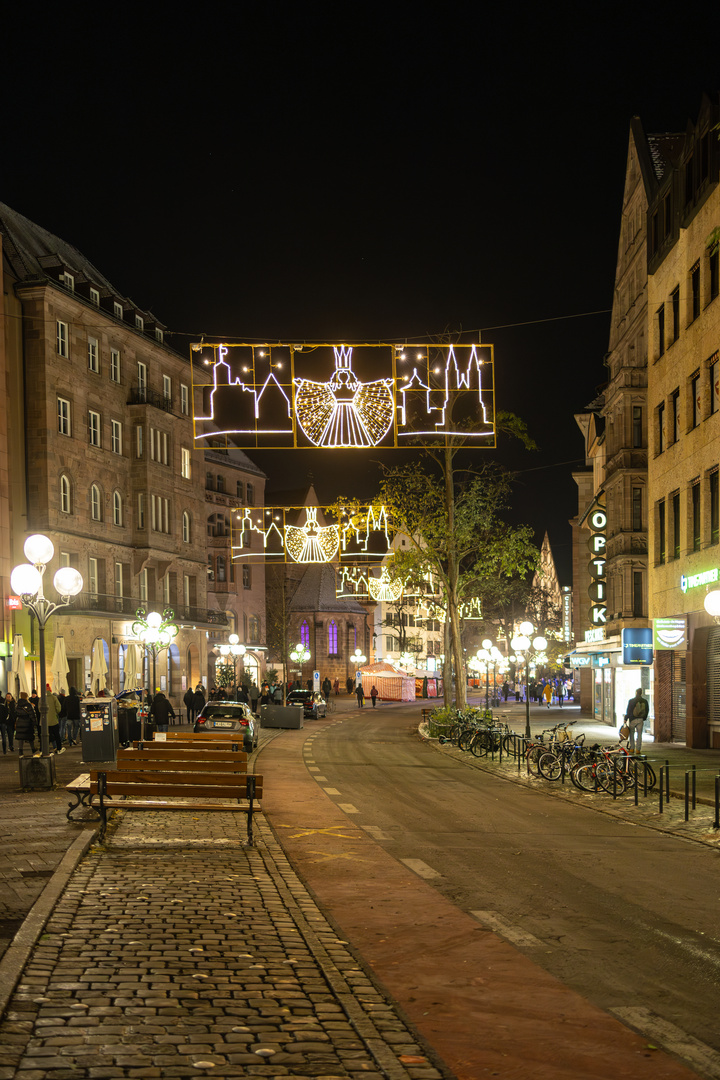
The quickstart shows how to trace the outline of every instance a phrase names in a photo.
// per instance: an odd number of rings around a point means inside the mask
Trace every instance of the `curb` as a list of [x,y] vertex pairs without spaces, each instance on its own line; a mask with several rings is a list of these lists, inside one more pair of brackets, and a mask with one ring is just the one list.
[[85,831],[75,839],[61,860],[57,868],[26,917],[11,943],[0,960],[0,1019],[4,1016],[11,997],[34,947],[57,901],[67,885],[76,867],[95,839],[98,830],[94,829]]

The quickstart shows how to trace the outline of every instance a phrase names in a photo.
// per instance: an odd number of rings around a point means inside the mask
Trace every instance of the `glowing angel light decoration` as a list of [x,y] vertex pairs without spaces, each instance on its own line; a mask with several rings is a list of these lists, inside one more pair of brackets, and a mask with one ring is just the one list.
[[302,526],[285,526],[286,548],[287,552],[294,561],[300,563],[320,563],[332,561],[338,551],[339,543],[339,525],[334,525],[322,527],[317,524],[317,507],[306,507],[306,523]]
[[383,565],[379,578],[371,577],[368,578],[368,589],[370,597],[377,602],[396,602],[403,596],[403,583],[398,579],[392,579],[389,574],[387,567]]
[[478,620],[482,619],[481,602],[478,597],[473,597],[460,603],[458,607],[458,614],[460,618],[467,620]]
[[345,448],[377,446],[387,434],[393,424],[394,410],[392,379],[385,379],[363,384],[351,369],[352,347],[334,347],[336,369],[328,383],[320,383],[304,379],[296,379],[295,407],[297,420],[306,437],[316,446]]

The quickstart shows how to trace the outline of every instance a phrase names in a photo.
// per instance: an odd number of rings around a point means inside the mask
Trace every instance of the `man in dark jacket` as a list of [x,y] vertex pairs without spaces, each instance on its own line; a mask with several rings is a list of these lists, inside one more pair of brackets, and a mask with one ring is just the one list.
[[15,735],[18,745],[19,755],[23,756],[25,742],[29,743],[31,754],[35,756],[35,713],[33,707],[28,698],[27,692],[21,690],[16,707],[16,716]]
[[74,686],[70,688],[66,704],[68,740],[70,745],[76,745],[80,738],[80,698]]
[[206,700],[203,686],[199,683],[195,688],[194,701],[195,716],[196,720],[206,703]]
[[183,698],[183,701],[186,707],[188,723],[193,724],[195,717],[195,694],[191,686],[189,686]]
[[150,710],[150,717],[155,720],[156,728],[157,732],[167,732],[169,727],[169,722],[170,718],[175,718],[175,713],[171,703],[167,699],[162,691],[158,691],[153,700]]

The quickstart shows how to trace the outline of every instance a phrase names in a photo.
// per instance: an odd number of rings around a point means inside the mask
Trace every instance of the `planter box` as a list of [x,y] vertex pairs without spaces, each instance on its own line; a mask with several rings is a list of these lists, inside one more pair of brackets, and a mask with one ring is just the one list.
[[304,710],[302,705],[296,706],[265,705],[260,708],[261,727],[268,728],[300,729],[304,727]]

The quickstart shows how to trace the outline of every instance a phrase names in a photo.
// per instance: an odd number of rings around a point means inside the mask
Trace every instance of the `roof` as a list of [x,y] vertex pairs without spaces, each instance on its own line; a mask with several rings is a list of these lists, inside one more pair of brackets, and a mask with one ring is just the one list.
[[366,615],[366,609],[353,599],[341,599],[336,596],[336,582],[334,566],[326,563],[309,565],[289,605],[291,611],[324,611],[338,613]]
[[261,477],[265,477],[268,475],[258,466],[239,448],[229,447],[227,453],[223,453],[218,450],[210,448],[206,449],[204,455],[206,461],[215,463],[222,466],[241,469],[246,472],[252,473]]
[[0,231],[3,237],[3,250],[16,276],[21,280],[44,279],[49,276],[48,271],[53,264],[50,257],[57,256],[62,263],[79,278],[84,278],[96,285],[103,286],[108,292],[121,297],[121,293],[78,249],[25,217],[5,204],[0,202]]

